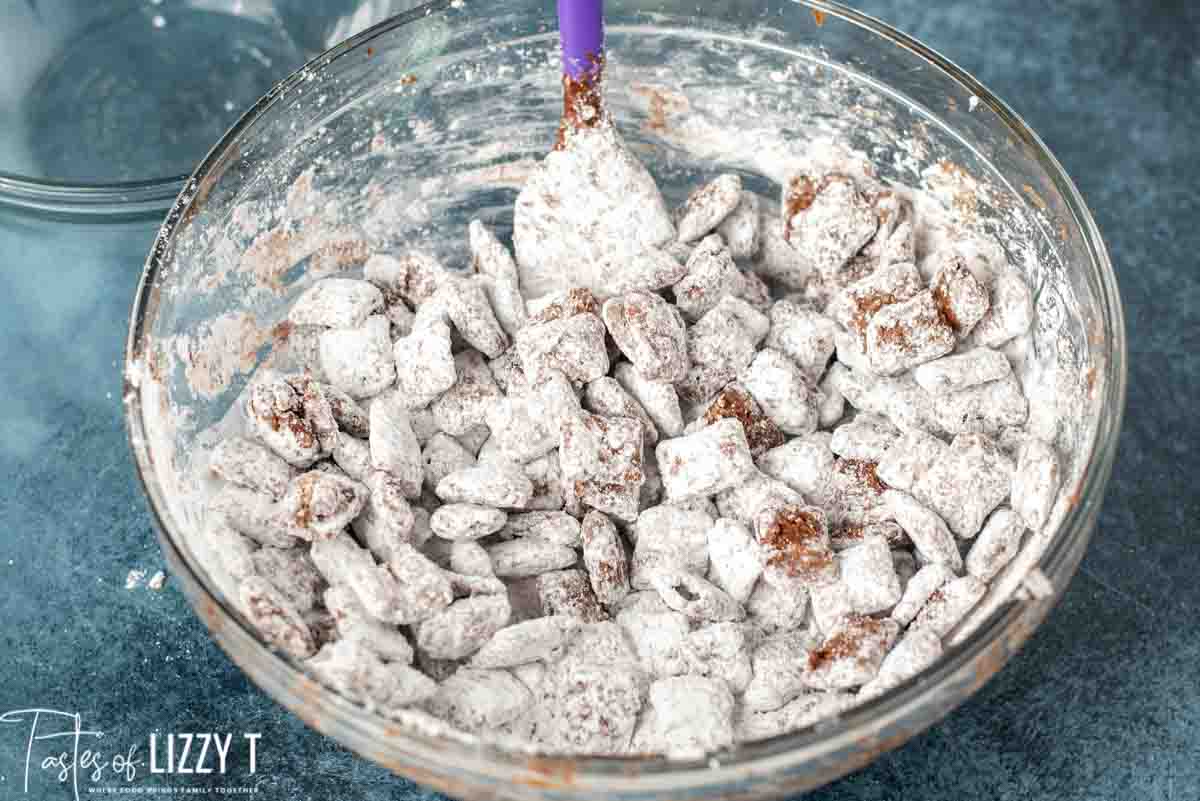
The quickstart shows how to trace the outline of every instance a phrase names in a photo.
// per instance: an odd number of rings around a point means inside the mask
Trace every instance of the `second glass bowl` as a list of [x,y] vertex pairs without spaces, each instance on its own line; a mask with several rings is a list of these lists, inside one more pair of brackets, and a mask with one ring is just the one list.
[[0,205],[72,217],[162,216],[182,188],[184,179],[212,145],[237,119],[275,84],[321,52],[368,27],[417,5],[415,0],[129,0],[9,0],[0,15]]

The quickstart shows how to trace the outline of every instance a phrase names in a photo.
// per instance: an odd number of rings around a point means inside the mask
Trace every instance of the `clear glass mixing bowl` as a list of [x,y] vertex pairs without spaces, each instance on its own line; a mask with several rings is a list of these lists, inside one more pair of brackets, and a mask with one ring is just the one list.
[[0,6],[0,205],[63,217],[99,218],[145,216],[162,218],[195,164],[240,115],[277,82],[329,47],[368,27],[418,4],[415,0],[39,0],[10,0]]
[[464,739],[435,736],[416,719],[386,720],[323,688],[289,659],[267,649],[224,592],[228,579],[211,568],[198,537],[201,485],[189,458],[225,414],[256,364],[286,357],[289,330],[282,322],[288,303],[314,276],[357,269],[369,251],[420,244],[465,267],[465,224],[479,215],[510,231],[512,199],[531,165],[553,142],[560,105],[553,7],[539,0],[435,2],[372,28],[315,60],[264,98],[210,153],[181,194],[149,257],[130,323],[125,403],[136,460],[172,570],[216,640],[261,687],[315,728],[402,775],[462,798],[755,798],[781,796],[831,781],[905,742],[967,699],[1019,649],[1061,596],[1087,545],[1110,473],[1123,407],[1126,375],[1124,327],[1114,274],[1090,213],[1061,166],[1016,114],[965,72],[905,35],[840,5],[819,1],[748,0],[707,4],[701,16],[693,3],[609,0],[610,100],[628,140],[655,173],[670,200],[678,200],[697,175],[732,169],[771,194],[803,141],[831,135],[872,155],[884,176],[926,188],[1000,243],[1036,289],[1037,321],[1025,385],[1037,408],[1034,429],[1054,439],[1068,463],[1053,519],[1043,534],[1032,536],[933,668],[832,721],[693,763],[640,759],[562,759],[502,751]]

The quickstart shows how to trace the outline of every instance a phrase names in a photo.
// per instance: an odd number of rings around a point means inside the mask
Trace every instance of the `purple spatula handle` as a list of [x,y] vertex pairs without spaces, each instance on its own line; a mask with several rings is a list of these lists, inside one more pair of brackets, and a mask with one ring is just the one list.
[[598,72],[602,62],[604,45],[603,0],[557,0],[557,5],[560,27],[563,73],[570,78],[577,80],[594,75]]

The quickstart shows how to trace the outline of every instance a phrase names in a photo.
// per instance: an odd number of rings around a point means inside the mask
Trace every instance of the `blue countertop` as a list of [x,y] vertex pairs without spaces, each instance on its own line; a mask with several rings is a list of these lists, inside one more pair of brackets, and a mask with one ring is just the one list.
[[[1115,799],[1190,799],[1200,795],[1200,539],[1192,527],[1200,512],[1192,481],[1200,472],[1200,454],[1192,447],[1200,426],[1187,405],[1200,395],[1200,356],[1195,349],[1200,311],[1200,199],[1196,138],[1200,119],[1200,4],[1173,1],[1037,0],[863,0],[855,4],[927,42],[982,79],[1031,123],[1073,176],[1106,235],[1126,306],[1130,348],[1129,403],[1116,466],[1094,541],[1062,603],[1016,658],[977,695],[938,726],[855,774],[811,795],[812,799]],[[140,787],[244,785],[270,801],[378,801],[432,796],[308,729],[255,688],[214,644],[175,587],[125,589],[127,572],[164,568],[126,446],[118,376],[128,308],[153,225],[88,231],[38,226],[0,214],[0,732],[0,800],[73,798],[72,786],[34,762],[24,791],[28,723],[4,723],[5,711],[38,708],[81,714],[83,728],[105,731],[95,746],[107,759],[137,743],[142,760],[150,732],[233,732],[231,770],[246,773],[249,732],[259,733],[256,774],[235,781],[199,776],[174,780],[139,769]]]

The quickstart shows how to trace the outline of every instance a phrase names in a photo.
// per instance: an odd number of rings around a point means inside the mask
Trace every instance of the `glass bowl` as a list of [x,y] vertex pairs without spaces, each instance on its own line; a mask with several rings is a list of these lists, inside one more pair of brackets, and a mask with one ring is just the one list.
[[163,216],[178,195],[189,172],[215,140],[278,81],[341,40],[417,4],[415,0],[39,0],[9,0],[0,14],[0,204],[65,216]]
[[1035,289],[1037,318],[1024,384],[1038,408],[1031,425],[1065,455],[1064,482],[1049,525],[1028,541],[954,636],[938,664],[886,694],[810,728],[688,763],[636,758],[547,758],[438,734],[416,716],[384,719],[325,689],[285,656],[269,650],[229,600],[228,578],[210,566],[199,531],[203,483],[189,457],[213,438],[256,364],[286,364],[290,330],[283,321],[288,302],[317,276],[359,269],[368,252],[418,244],[465,268],[465,223],[478,215],[510,233],[512,200],[532,165],[554,142],[560,104],[553,8],[538,0],[512,0],[503,4],[434,2],[379,25],[334,48],[282,83],[236,125],[200,166],[175,204],[150,254],[131,316],[125,398],[132,445],[169,564],[212,635],[255,682],[310,725],[397,773],[460,798],[757,798],[781,796],[820,785],[868,763],[938,721],[982,686],[1019,649],[1062,595],[1089,541],[1111,469],[1123,409],[1126,375],[1124,326],[1114,275],[1092,215],[1054,157],[1013,111],[965,72],[911,38],[843,6],[821,1],[752,0],[707,4],[701,17],[690,3],[609,0],[610,101],[628,141],[649,165],[670,201],[678,201],[698,174],[738,170],[753,187],[773,195],[797,148],[816,136],[832,136],[871,155],[885,177],[921,186],[1001,244]]

